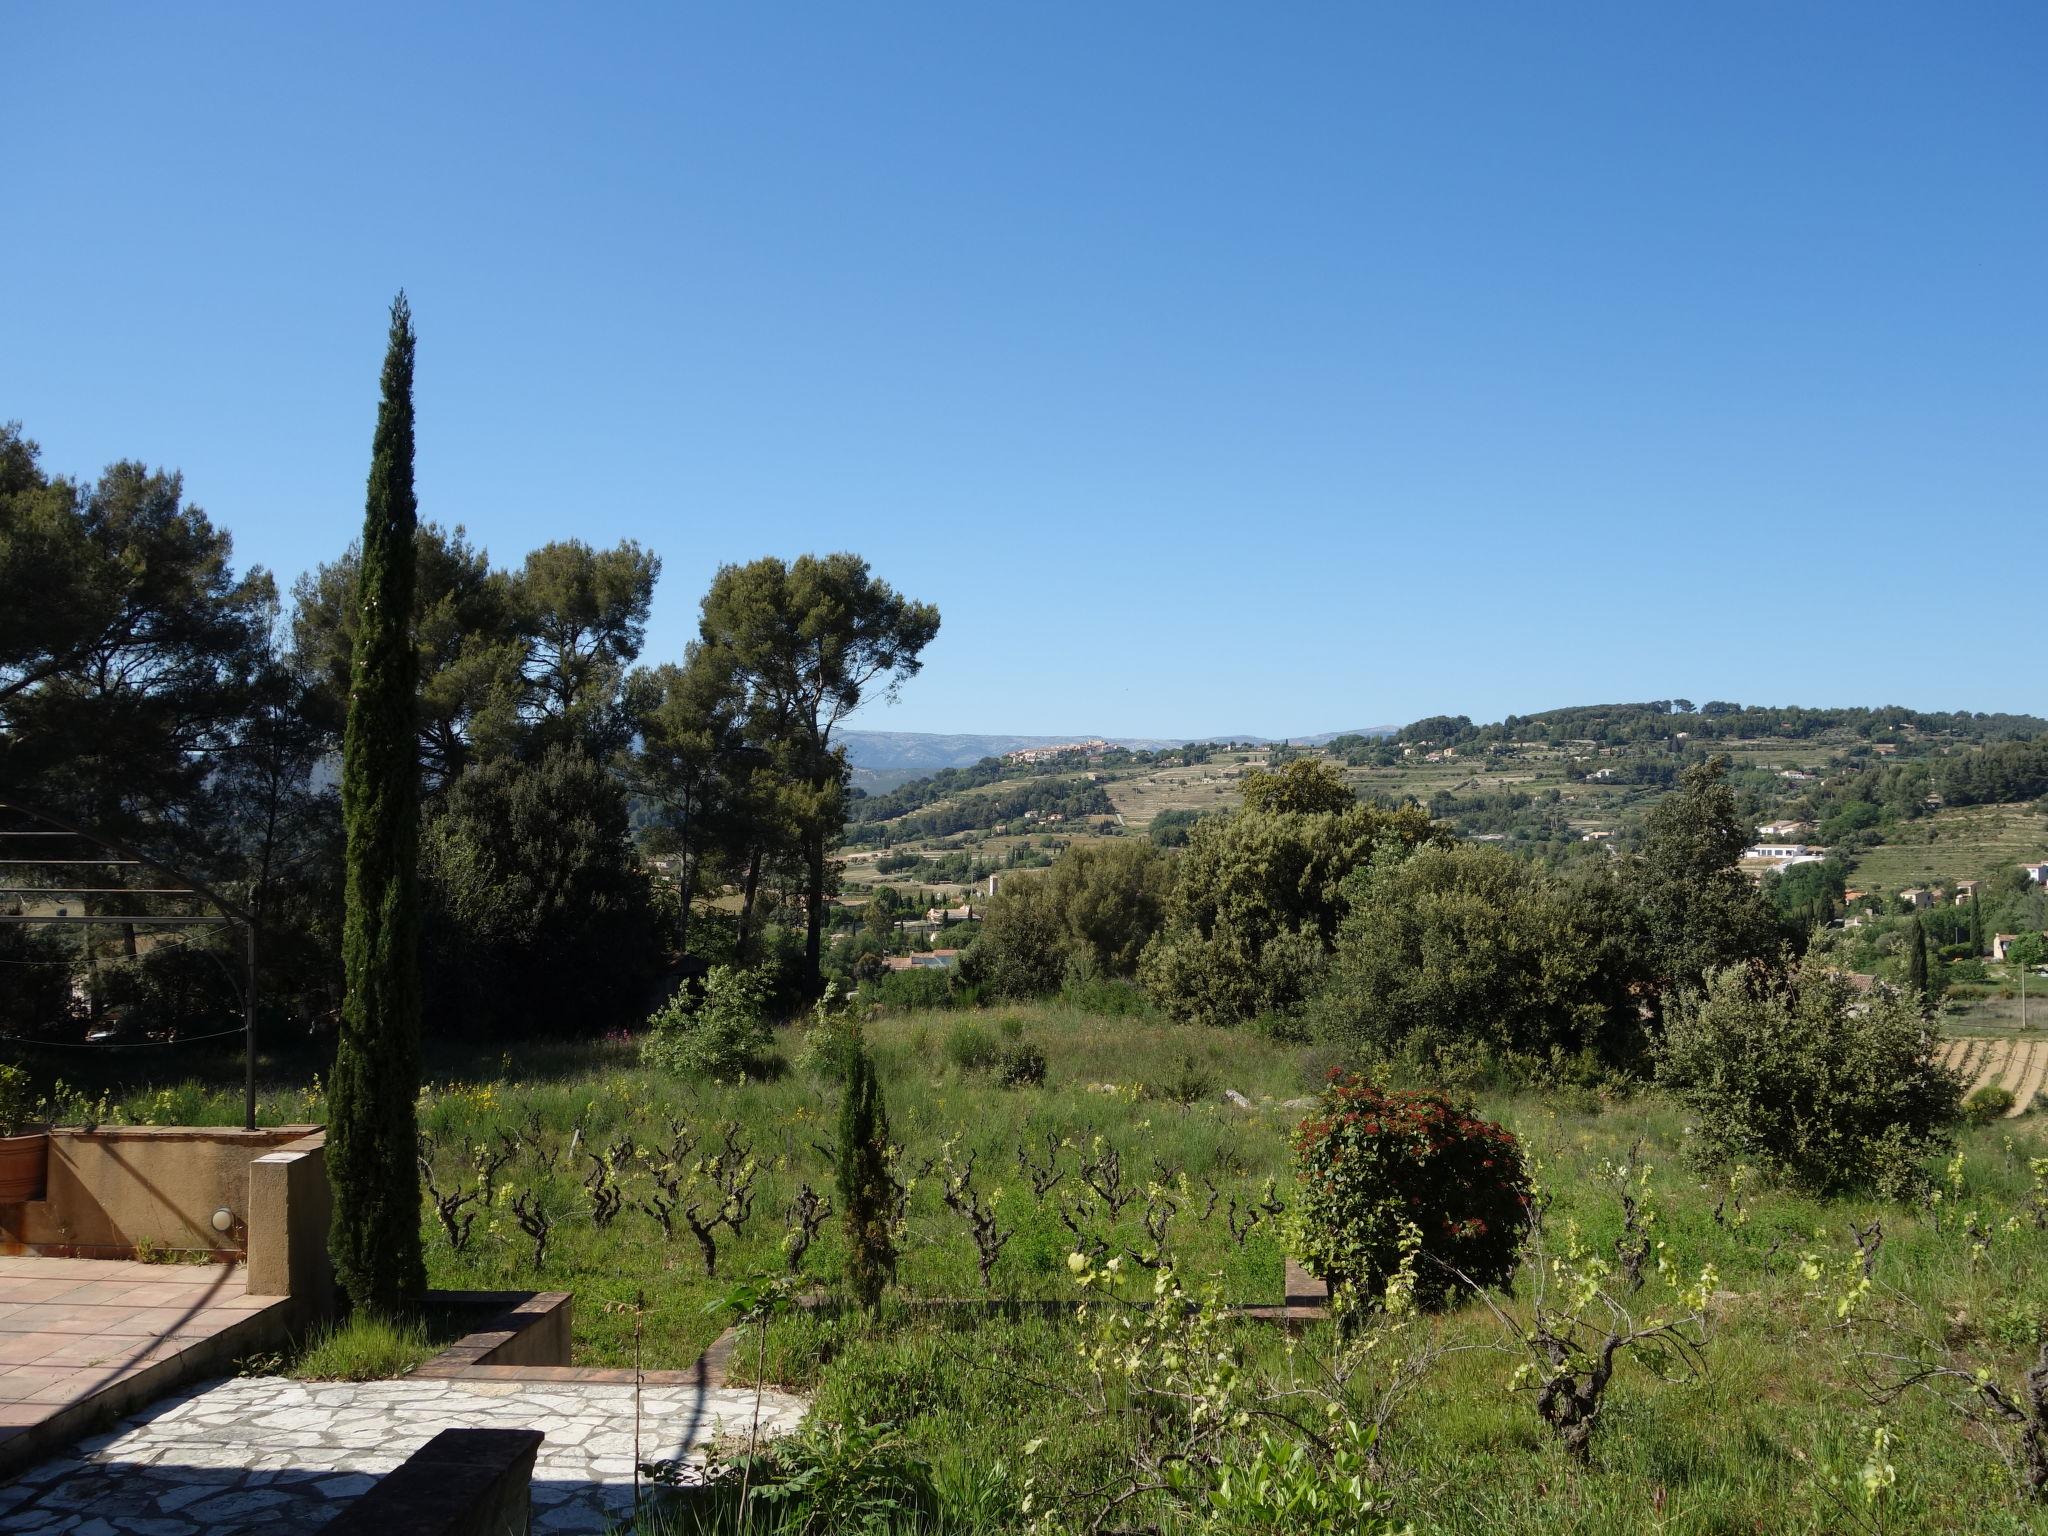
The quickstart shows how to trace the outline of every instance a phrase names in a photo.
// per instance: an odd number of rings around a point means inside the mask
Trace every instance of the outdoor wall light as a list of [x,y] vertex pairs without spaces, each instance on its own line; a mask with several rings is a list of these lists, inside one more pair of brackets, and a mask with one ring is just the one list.
[[231,1231],[235,1223],[234,1215],[230,1208],[222,1206],[213,1213],[211,1220],[212,1226],[216,1231],[224,1234]]

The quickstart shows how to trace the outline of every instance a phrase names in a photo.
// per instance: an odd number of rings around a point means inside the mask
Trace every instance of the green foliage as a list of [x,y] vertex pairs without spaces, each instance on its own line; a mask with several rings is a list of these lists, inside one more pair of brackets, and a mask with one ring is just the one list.
[[625,791],[616,777],[578,748],[558,745],[534,761],[500,758],[473,768],[447,790],[426,828],[423,851],[428,903],[426,942],[433,1016],[448,1027],[475,1032],[545,1029],[595,1035],[635,1020],[659,956],[648,881],[629,848]]
[[941,1009],[953,1005],[955,970],[934,966],[914,966],[900,970],[889,970],[862,985],[862,996],[887,1008],[896,1010]]
[[1388,1517],[1375,1454],[1376,1433],[1344,1419],[1320,1455],[1305,1441],[1264,1432],[1247,1454],[1211,1471],[1206,1497],[1205,1536],[1402,1536],[1413,1529]]
[[822,941],[830,872],[827,854],[844,826],[846,761],[831,739],[838,723],[876,689],[886,698],[921,666],[921,654],[939,631],[937,607],[907,599],[874,575],[865,561],[847,552],[785,561],[775,556],[720,568],[702,602],[698,645],[725,669],[733,696],[749,699],[754,715],[752,744],[768,753],[776,781],[775,810],[801,874],[806,935],[802,976],[807,996],[822,989]]
[[1905,1192],[1918,1181],[1918,1158],[1950,1141],[1960,1109],[1961,1084],[1935,1057],[1937,1043],[1916,1001],[1887,990],[1860,995],[1845,975],[1808,965],[1785,975],[1762,967],[1728,968],[1711,974],[1705,994],[1682,1002],[1669,1019],[1658,1062],[1658,1080],[1695,1118],[1691,1155],[1708,1170],[1750,1165],[1800,1188],[1825,1193],[1872,1185],[1886,1195]]
[[1422,844],[1449,840],[1417,807],[1394,810],[1357,804],[1341,811],[1263,814],[1247,811],[1202,820],[1193,829],[1166,909],[1164,928],[1143,959],[1142,976],[1149,992],[1168,1015],[1187,1022],[1235,1025],[1265,1013],[1290,1012],[1318,990],[1348,902],[1347,879],[1383,848],[1395,856]]
[[1344,812],[1355,804],[1355,796],[1341,771],[1325,758],[1298,758],[1275,771],[1253,769],[1245,774],[1241,785],[1244,809],[1253,814],[1290,814],[1307,815]]
[[1969,1093],[1962,1106],[1962,1113],[1965,1123],[1973,1127],[1988,1125],[2010,1112],[2016,1101],[2013,1091],[1997,1084],[1986,1084]]
[[1421,848],[1405,859],[1379,861],[1352,876],[1345,893],[1347,910],[1336,941],[1327,985],[1310,1010],[1324,1033],[1380,1055],[1434,1061],[1477,1045],[1504,1059],[1520,1058],[1538,1076],[1553,1058],[1592,1051],[1613,1062],[1635,1054],[1639,1036],[1627,1001],[1603,996],[1598,939],[1576,892],[1535,863],[1486,844]]
[[931,1529],[940,1505],[933,1470],[892,1425],[864,1420],[807,1421],[797,1432],[769,1442],[756,1452],[725,1459],[714,1454],[703,1469],[673,1463],[654,1467],[657,1482],[688,1480],[698,1487],[679,1522],[656,1528],[677,1533],[790,1533],[795,1536],[826,1532],[881,1533]]
[[1141,954],[1159,927],[1172,877],[1169,861],[1150,843],[1129,840],[1107,844],[1082,844],[1067,849],[1044,874],[1009,877],[992,902],[980,933],[964,960],[966,977],[997,997],[1029,997],[1056,991],[1066,980],[1126,979],[1136,974]]
[[1515,1136],[1435,1092],[1386,1093],[1354,1074],[1333,1079],[1295,1133],[1294,1154],[1301,1191],[1296,1209],[1302,1265],[1330,1283],[1334,1299],[1347,1311],[1376,1305],[1413,1250],[1413,1298],[1422,1307],[1443,1306],[1461,1285],[1453,1269],[1478,1286],[1507,1286],[1514,1272],[1519,1245],[1529,1222],[1530,1181]]
[[698,996],[686,983],[652,1016],[640,1049],[644,1065],[678,1076],[730,1082],[745,1074],[761,1074],[774,1044],[766,1013],[771,984],[763,973],[720,965],[711,967]]
[[854,1060],[862,1048],[860,1024],[853,1011],[842,1004],[836,984],[828,984],[804,1026],[800,1045],[796,1054],[796,1065],[802,1072],[829,1082],[845,1084],[854,1069]]
[[1923,1003],[1931,1000],[1927,939],[1925,925],[1916,915],[1911,925],[1908,958],[1907,986],[1910,995]]
[[0,1136],[12,1136],[29,1129],[34,1122],[39,1102],[30,1074],[20,1067],[9,1064],[0,1064]]
[[1613,915],[1627,924],[1629,941],[1637,948],[1637,964],[1657,998],[1700,987],[1709,970],[1774,955],[1779,945],[1778,929],[1768,903],[1736,865],[1753,832],[1726,780],[1727,760],[1716,758],[1684,770],[1679,790],[1656,804],[1648,814],[1642,851],[1626,866],[1622,881],[1628,909]]
[[1000,1047],[994,1034],[985,1026],[977,1021],[967,1020],[954,1025],[947,1033],[943,1047],[946,1057],[958,1071],[980,1071],[996,1066],[1000,1055]]
[[1186,845],[1192,827],[1202,813],[1184,809],[1169,809],[1155,815],[1148,829],[1148,836],[1155,846],[1168,849],[1180,848]]
[[995,1067],[997,1081],[1005,1088],[1037,1087],[1044,1083],[1048,1065],[1045,1053],[1037,1044],[1026,1041],[1004,1046],[999,1052]]
[[426,1289],[420,1238],[415,1104],[421,1079],[416,721],[417,664],[412,635],[415,536],[413,380],[414,334],[403,294],[393,304],[366,506],[359,609],[342,765],[342,806],[346,840],[343,950],[344,990],[340,1035],[330,1082],[327,1165],[334,1192],[331,1250],[338,1282],[358,1309],[389,1317]]
[[893,1210],[894,1184],[890,1169],[888,1117],[871,1057],[864,1046],[857,1045],[852,1055],[839,1109],[836,1178],[847,1248],[846,1269],[849,1286],[859,1303],[871,1313],[878,1305],[886,1285],[894,1279],[897,1263]]

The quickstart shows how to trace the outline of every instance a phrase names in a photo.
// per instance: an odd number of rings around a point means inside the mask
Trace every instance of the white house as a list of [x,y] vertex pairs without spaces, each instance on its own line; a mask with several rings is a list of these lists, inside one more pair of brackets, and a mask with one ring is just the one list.
[[1761,842],[1745,849],[1741,857],[1745,863],[1764,864],[1775,870],[1781,870],[1800,864],[1825,860],[1827,849],[1801,843]]
[[2020,866],[2031,882],[2039,884],[2048,884],[2048,862],[2036,862],[2034,863],[2024,863]]

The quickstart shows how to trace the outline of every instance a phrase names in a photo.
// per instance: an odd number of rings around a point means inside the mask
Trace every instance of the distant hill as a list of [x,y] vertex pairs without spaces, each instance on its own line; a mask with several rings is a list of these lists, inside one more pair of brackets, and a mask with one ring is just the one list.
[[[942,769],[971,766],[986,757],[1027,749],[1089,740],[1101,733],[1085,732],[1053,736],[957,734],[848,730],[838,733],[854,769],[853,784],[872,793],[880,793]],[[1241,741],[1266,744],[1279,739],[1245,735],[1160,738],[1102,737],[1118,745],[1140,750],[1178,747],[1190,741]],[[1376,726],[1286,738],[1299,745],[1318,746],[1340,735],[1380,736],[1394,734],[1396,726]]]

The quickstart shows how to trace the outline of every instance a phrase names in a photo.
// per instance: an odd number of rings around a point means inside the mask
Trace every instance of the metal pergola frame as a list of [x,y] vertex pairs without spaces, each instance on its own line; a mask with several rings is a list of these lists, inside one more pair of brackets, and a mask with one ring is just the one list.
[[172,885],[149,887],[77,886],[0,887],[0,897],[109,895],[194,897],[218,909],[213,914],[0,914],[0,924],[59,926],[239,926],[243,931],[245,968],[243,1003],[245,1129],[255,1130],[255,1023],[257,966],[256,925],[253,915],[191,876],[116,839],[87,829],[49,811],[14,800],[0,797],[0,809],[43,824],[39,829],[0,830],[0,839],[35,838],[79,838],[115,856],[87,859],[16,858],[7,850],[0,852],[0,868],[142,867],[168,879]]

